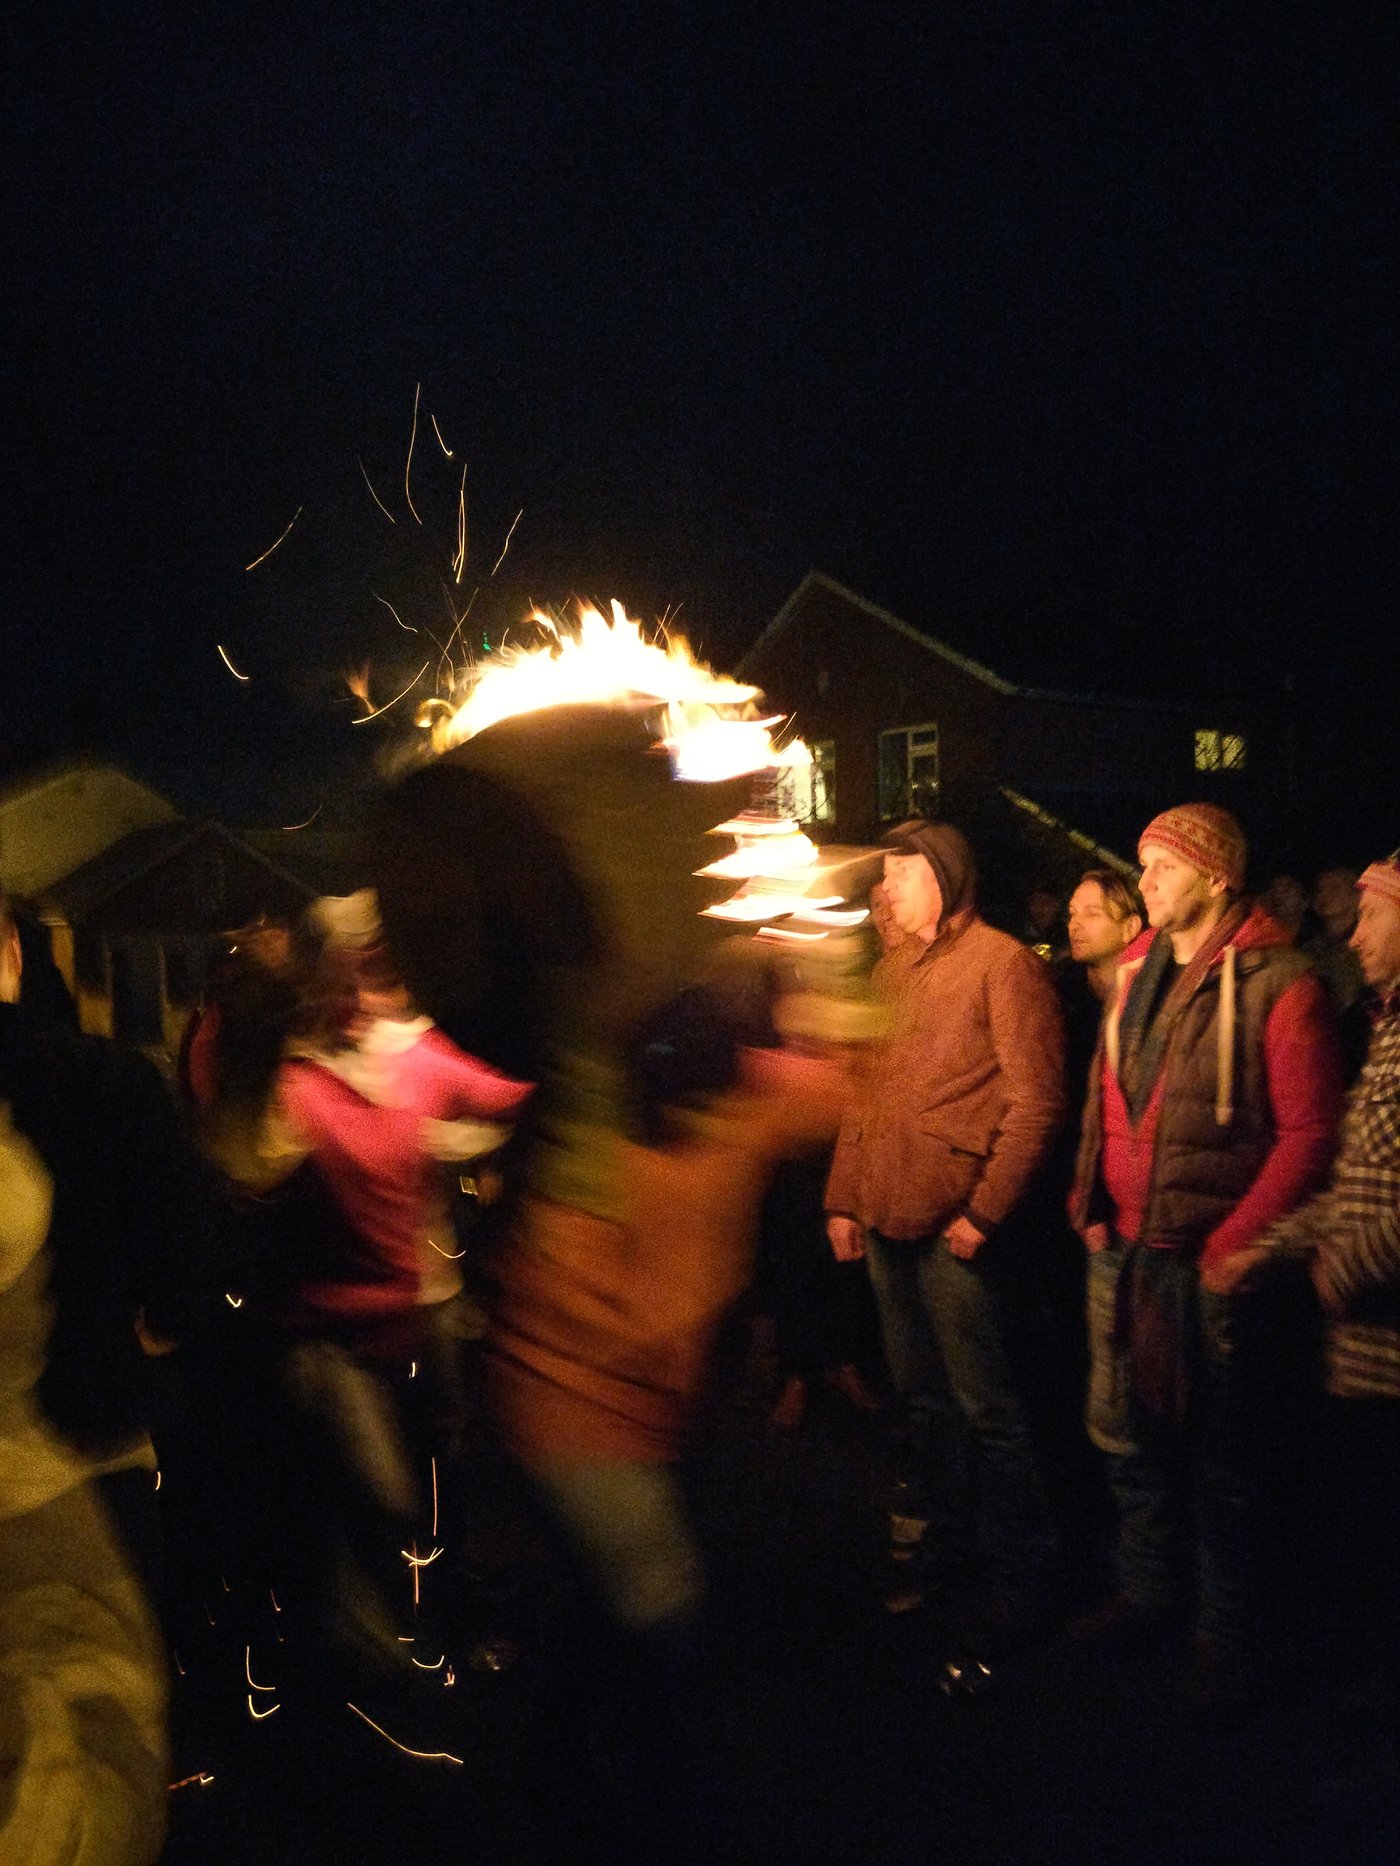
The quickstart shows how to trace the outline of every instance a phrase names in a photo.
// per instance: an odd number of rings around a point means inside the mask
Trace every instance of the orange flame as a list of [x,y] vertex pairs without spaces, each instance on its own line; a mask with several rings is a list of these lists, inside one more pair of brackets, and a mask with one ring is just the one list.
[[612,602],[610,621],[594,606],[582,605],[572,628],[537,609],[529,618],[545,631],[548,639],[535,648],[505,648],[468,668],[462,677],[463,695],[454,707],[435,703],[420,710],[419,723],[431,729],[435,748],[442,752],[506,718],[561,705],[649,700],[659,704],[658,741],[672,756],[679,777],[696,781],[715,781],[788,764],[805,754],[805,747],[775,751],[770,731],[779,721],[754,717],[759,690],[718,674],[696,658],[685,638],[662,633],[650,641],[617,601]]

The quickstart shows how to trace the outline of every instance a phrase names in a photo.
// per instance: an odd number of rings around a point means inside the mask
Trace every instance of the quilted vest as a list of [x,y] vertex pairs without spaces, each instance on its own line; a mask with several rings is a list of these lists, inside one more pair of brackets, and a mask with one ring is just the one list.
[[[1264,1028],[1281,995],[1310,968],[1307,958],[1289,946],[1254,946],[1237,952],[1233,1044],[1233,1088],[1225,1121],[1219,1119],[1220,1079],[1219,1032],[1221,965],[1213,965],[1180,1015],[1162,1065],[1149,1191],[1140,1242],[1148,1245],[1195,1250],[1251,1188],[1277,1136],[1267,1089],[1263,1048]],[[1102,1088],[1104,1038],[1101,1032],[1090,1081],[1072,1199],[1072,1218],[1080,1226],[1101,1214],[1092,1209],[1103,1145]]]

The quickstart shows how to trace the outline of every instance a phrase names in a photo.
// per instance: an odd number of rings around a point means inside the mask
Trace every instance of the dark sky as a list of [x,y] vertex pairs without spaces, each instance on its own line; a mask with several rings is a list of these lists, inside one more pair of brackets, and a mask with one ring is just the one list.
[[[36,748],[86,734],[198,807],[285,816],[352,782],[404,713],[356,731],[343,672],[368,660],[377,700],[409,680],[426,652],[388,614],[443,635],[460,469],[465,461],[472,625],[493,636],[532,599],[619,595],[643,617],[671,608],[720,662],[735,657],[809,567],[820,567],[1018,680],[1069,687],[1193,693],[1242,673],[1344,701],[1395,675],[1394,49],[1381,35],[1388,8],[1059,5],[491,5],[252,9],[58,4],[10,27],[11,470],[3,736]],[[416,383],[421,399],[409,515],[402,486]],[[256,572],[243,570],[301,508],[291,535]],[[518,509],[525,512],[496,581],[488,574]],[[216,656],[220,641],[252,679],[237,684]],[[358,460],[396,518],[373,506]]]

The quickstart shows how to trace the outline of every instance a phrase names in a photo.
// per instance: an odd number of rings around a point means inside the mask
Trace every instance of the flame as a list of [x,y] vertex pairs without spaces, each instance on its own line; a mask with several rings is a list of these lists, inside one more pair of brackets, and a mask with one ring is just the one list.
[[701,875],[723,879],[775,878],[796,874],[813,865],[818,860],[818,849],[805,834],[789,826],[789,834],[758,839],[752,844],[742,839],[738,849],[697,871]]
[[790,747],[776,753],[770,731],[779,721],[751,716],[759,690],[717,674],[696,658],[684,638],[664,633],[650,641],[617,601],[613,601],[610,620],[592,605],[581,605],[576,622],[568,628],[538,609],[529,618],[546,632],[547,640],[532,649],[505,648],[465,670],[465,694],[455,708],[434,705],[420,709],[419,721],[431,729],[436,750],[443,751],[508,718],[560,705],[651,700],[661,705],[657,741],[671,754],[678,777],[693,781],[717,781],[793,762],[806,753]]

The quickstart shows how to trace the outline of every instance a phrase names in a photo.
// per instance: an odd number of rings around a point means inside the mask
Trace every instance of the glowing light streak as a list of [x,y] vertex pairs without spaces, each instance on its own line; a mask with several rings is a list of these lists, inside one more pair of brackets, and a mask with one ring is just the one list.
[[438,1254],[451,1261],[455,1261],[466,1255],[465,1247],[454,1251],[447,1250],[437,1244],[435,1240],[430,1237],[427,1241],[432,1249]]
[[434,433],[445,457],[451,460],[454,456],[453,450],[448,447],[442,435],[434,413],[430,413],[430,419]]
[[865,908],[841,909],[823,904],[803,903],[799,916],[803,921],[817,926],[835,928],[851,928],[864,923],[869,917],[869,910]]
[[417,1361],[411,1361],[410,1366],[410,1372],[409,1376],[411,1379],[417,1376]]
[[161,1469],[157,1469],[154,1478],[154,1490],[158,1492],[161,1489],[162,1475]]
[[357,457],[357,462],[368,489],[375,503],[392,525],[396,523],[394,516],[383,503],[370,480],[362,460]]
[[251,1647],[249,1643],[245,1648],[245,1679],[251,1691],[271,1693],[277,1688],[272,1685],[264,1686],[251,1679]]
[[419,633],[417,629],[403,622],[393,604],[389,602],[375,592],[371,592],[377,601],[387,608],[400,628],[409,633]]
[[225,1594],[230,1594],[233,1590],[225,1577],[221,1574],[220,1578],[222,1587]]
[[247,1707],[251,1718],[256,1721],[261,1721],[277,1713],[281,1707],[280,1702],[260,1711],[249,1693],[246,1698]]
[[216,644],[217,652],[232,675],[241,682],[250,682],[251,676],[240,671],[232,661],[223,645]]
[[428,1557],[418,1556],[415,1543],[414,1549],[401,1551],[402,1556],[409,1564],[412,1575],[413,1589],[413,1597],[415,1608],[420,1604],[420,1571],[438,1559],[445,1550],[436,1547]]
[[453,628],[445,644],[441,646],[436,679],[441,683],[444,667],[450,665],[451,651],[469,616],[479,591],[473,590],[461,615],[457,614],[449,592],[444,585],[449,612],[453,619]]
[[425,662],[405,688],[385,705],[357,717],[351,721],[351,725],[361,725],[383,714],[407,696],[427,672],[430,662]]
[[829,937],[828,932],[822,931],[808,933],[785,927],[763,926],[758,929],[756,937],[790,944],[810,944],[822,941]]
[[804,835],[799,833],[793,837],[771,841],[758,848],[742,846],[733,853],[705,866],[697,872],[704,876],[727,879],[750,879],[761,876],[779,877],[798,873],[813,866],[818,860],[817,847]]
[[769,818],[754,816],[741,816],[717,825],[706,832],[711,835],[723,835],[736,838],[755,839],[791,835],[797,831],[797,825],[789,818],[779,817]]
[[418,421],[419,400],[421,384],[415,384],[415,391],[412,424],[404,475],[404,484],[406,500],[411,514],[421,526],[422,520],[412,502],[410,484],[410,474]]
[[433,1761],[441,1760],[456,1766],[463,1766],[463,1760],[445,1751],[429,1752],[414,1749],[398,1741],[358,1707],[347,1699],[346,1706],[393,1746],[408,1756],[418,1759]]
[[304,509],[304,505],[298,507],[296,512],[283,531],[270,547],[245,566],[245,571],[249,572],[257,567],[275,552],[290,533]]
[[432,1498],[432,1512],[431,1535],[435,1542],[438,1531],[438,1519],[439,1515],[438,1498],[438,1476],[436,1459],[434,1455],[430,1459],[431,1486]]
[[212,1629],[218,1624],[210,1610],[206,1601],[202,1603],[209,1624]]
[[457,541],[453,564],[455,582],[460,585],[466,562],[467,548],[467,520],[465,502],[465,488],[466,466],[464,462],[459,490],[459,497],[457,519]]
[[773,768],[780,762],[773,750],[769,729],[777,720],[740,720],[723,717],[712,711],[707,715],[694,706],[672,704],[670,708],[666,735],[662,742],[671,753],[677,778],[691,782],[715,782]]
[[225,1292],[225,1300],[232,1308],[237,1309],[242,1307],[245,1299],[241,1296],[237,1296],[229,1292]]
[[457,1681],[455,1672],[450,1666],[445,1673],[443,1682],[445,1687],[454,1687]]
[[187,1675],[179,1656],[178,1651],[172,1647],[172,1656],[177,1672],[180,1677],[184,1677]]
[[[789,894],[771,893],[759,890],[751,893],[743,891],[726,901],[712,905],[702,910],[706,916],[744,924],[778,918],[791,914],[799,915],[805,919],[819,919],[815,904],[803,897]],[[822,905],[837,906],[841,897],[829,897]]]
[[194,1785],[206,1787],[214,1783],[215,1777],[211,1772],[199,1772],[168,1784],[168,1792],[173,1792]]
[[275,1596],[275,1592],[270,1587],[269,1594],[274,1611],[280,1614],[282,1610]]
[[514,532],[523,514],[523,507],[517,513],[508,530],[504,544],[490,574],[494,577],[509,549]]
[[324,807],[324,803],[320,803],[304,821],[291,825],[282,826],[283,833],[291,833],[309,827],[321,813]]
[[434,1671],[440,1670],[443,1666],[445,1661],[445,1653],[436,1661],[431,1664],[421,1661],[410,1655],[411,1663],[419,1669]]

